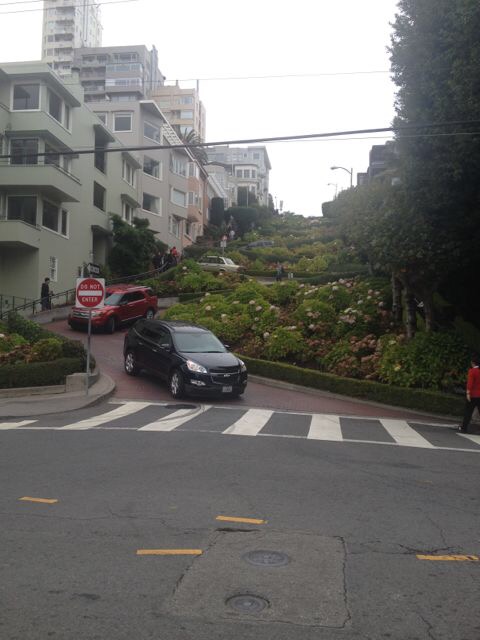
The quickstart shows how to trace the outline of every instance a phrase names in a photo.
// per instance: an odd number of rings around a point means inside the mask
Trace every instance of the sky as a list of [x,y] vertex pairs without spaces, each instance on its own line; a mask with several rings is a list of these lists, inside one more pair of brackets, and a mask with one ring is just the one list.
[[[190,87],[199,79],[200,96],[207,109],[207,142],[390,127],[394,114],[395,88],[391,80],[388,47],[398,0],[269,0],[203,0],[183,0],[179,3],[150,0],[131,0],[122,3],[102,4],[103,46],[154,44],[159,52],[159,65],[169,84],[179,80],[181,86]],[[383,144],[389,137],[372,134],[368,138],[315,141],[267,143],[271,164],[270,191],[278,207],[283,201],[283,209],[307,216],[321,216],[321,204],[350,185],[350,174],[342,169],[331,171],[330,166],[342,166],[355,174],[367,170],[369,150],[373,144]],[[41,52],[42,2],[17,2],[0,0],[2,35],[0,42],[0,62],[39,60]],[[13,10],[23,13],[4,14]]]

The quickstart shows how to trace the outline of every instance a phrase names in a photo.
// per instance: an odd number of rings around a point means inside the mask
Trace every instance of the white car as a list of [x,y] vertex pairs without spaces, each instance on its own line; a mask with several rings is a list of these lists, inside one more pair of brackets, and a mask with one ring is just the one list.
[[244,267],[236,264],[229,258],[221,256],[203,256],[199,262],[199,265],[204,269],[208,271],[227,272],[237,272],[242,271]]

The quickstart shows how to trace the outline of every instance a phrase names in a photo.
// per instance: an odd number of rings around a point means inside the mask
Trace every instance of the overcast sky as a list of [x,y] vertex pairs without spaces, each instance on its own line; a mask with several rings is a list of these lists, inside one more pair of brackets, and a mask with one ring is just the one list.
[[[387,47],[398,0],[298,0],[294,2],[258,0],[183,0],[179,3],[150,0],[135,0],[121,4],[102,5],[103,45],[155,44],[159,53],[159,66],[168,81],[200,78],[200,93],[207,112],[207,141],[215,141],[315,133],[390,126],[393,116],[394,87],[390,79]],[[308,216],[321,215],[321,203],[349,185],[349,175],[343,170],[330,171],[332,164],[354,169],[354,175],[368,167],[368,153],[373,143],[382,144],[386,138],[378,139],[293,142],[267,144],[272,165],[270,189],[278,205],[283,201],[284,209]],[[0,0],[2,35],[0,42],[0,61],[36,60],[40,58],[42,11],[2,15],[4,11],[38,9],[42,2],[13,4],[11,0]],[[281,78],[215,80],[210,78],[285,75]],[[313,75],[360,72],[388,71],[384,73],[346,75]],[[193,82],[182,82],[183,86],[192,86]]]

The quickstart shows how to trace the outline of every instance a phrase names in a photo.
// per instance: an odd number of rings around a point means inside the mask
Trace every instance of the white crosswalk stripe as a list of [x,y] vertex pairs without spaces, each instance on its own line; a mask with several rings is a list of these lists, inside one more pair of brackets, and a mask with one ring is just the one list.
[[405,421],[389,419],[380,419],[380,422],[389,435],[399,444],[405,446],[424,448],[434,448],[434,445],[422,436],[416,431]]
[[274,412],[269,410],[251,409],[247,411],[247,413],[221,433],[228,435],[233,435],[256,436],[270,419]]
[[395,419],[286,412],[264,409],[250,409],[233,406],[219,407],[208,405],[173,406],[163,403],[126,401],[121,403],[111,403],[115,408],[97,415],[75,421],[62,425],[63,416],[41,416],[37,419],[4,421],[0,423],[0,431],[15,430],[56,430],[63,431],[88,430],[101,428],[154,432],[209,433],[243,436],[265,436],[281,438],[304,439],[315,441],[384,445],[419,448],[429,450],[445,450],[480,453],[480,435],[460,434],[444,428],[450,425],[427,421],[416,421]]
[[313,414],[307,438],[309,439],[333,441],[339,441],[343,440],[341,429],[340,418],[337,416]]
[[38,421],[35,420],[23,420],[25,421],[15,422],[8,422],[0,423],[0,430],[4,430],[17,429],[34,423]]
[[58,429],[60,430],[87,430],[109,422],[125,416],[133,414],[150,405],[148,402],[128,402],[109,412],[80,421],[69,424]]
[[196,417],[200,414],[205,412],[206,408],[202,406],[199,410],[185,409],[181,409],[161,419],[148,424],[138,429],[138,431],[162,431],[167,432],[173,430]]

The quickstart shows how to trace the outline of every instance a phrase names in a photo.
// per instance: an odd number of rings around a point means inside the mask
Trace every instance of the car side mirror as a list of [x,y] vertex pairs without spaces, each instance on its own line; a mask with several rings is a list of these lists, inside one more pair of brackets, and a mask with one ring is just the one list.
[[230,345],[223,343],[223,346],[228,350],[230,350]]

